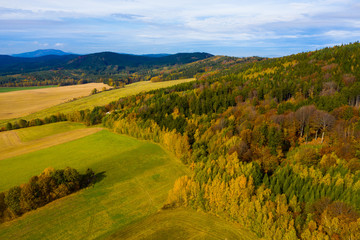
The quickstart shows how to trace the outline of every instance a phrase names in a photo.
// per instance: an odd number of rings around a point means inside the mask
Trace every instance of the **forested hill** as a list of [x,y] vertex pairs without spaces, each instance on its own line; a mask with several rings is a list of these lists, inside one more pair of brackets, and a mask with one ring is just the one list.
[[94,124],[102,120],[103,124],[117,132],[158,142],[178,156],[194,173],[189,177],[183,177],[177,180],[164,208],[183,206],[214,213],[245,225],[263,239],[357,239],[360,235],[360,86],[360,43],[356,43],[279,58],[230,64],[223,69],[210,70],[197,76],[198,81],[121,99],[101,108],[74,116],[83,116],[81,120],[92,124],[91,119],[98,119]]
[[16,87],[54,85],[70,85],[91,82],[103,82],[115,87],[130,83],[149,80],[153,77],[161,73],[162,69],[175,68],[194,62],[212,57],[212,55],[207,53],[181,53],[170,55],[162,54],[158,55],[144,56],[104,52],[85,55],[70,55],[60,56],[50,55],[41,57],[29,58],[18,58],[4,55],[0,55],[0,87]]
[[0,55],[0,75],[5,76],[4,75],[24,73],[36,71],[40,71],[59,68],[62,66],[66,66],[69,61],[79,56],[77,55],[65,55],[61,56],[55,55],[50,55],[38,57],[29,58],[19,57],[14,57],[6,55]]
[[39,57],[26,58],[24,57],[15,57],[4,55],[0,55],[0,74],[3,75],[15,74],[46,70],[69,69],[90,70],[96,72],[103,71],[107,69],[124,69],[127,67],[137,67],[139,66],[150,67],[158,65],[165,65],[184,64],[204,59],[212,56],[211,54],[205,53],[181,53],[156,57],[125,54],[121,54],[110,52],[103,52],[101,53],[97,53],[79,56],[71,54],[62,56],[56,55],[50,55]]

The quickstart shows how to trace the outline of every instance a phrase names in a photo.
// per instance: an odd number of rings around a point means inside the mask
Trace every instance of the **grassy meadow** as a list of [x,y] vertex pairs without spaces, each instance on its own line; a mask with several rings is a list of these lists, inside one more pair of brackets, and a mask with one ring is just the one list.
[[0,87],[0,93],[10,92],[17,91],[30,90],[35,89],[39,89],[48,88],[57,87],[57,85],[50,85],[48,86],[38,86],[22,87]]
[[[88,96],[72,101],[68,102],[62,101],[62,104],[57,103],[41,109],[35,106],[32,114],[24,114],[24,112],[29,112],[29,110],[23,111],[21,116],[15,116],[11,111],[17,111],[16,106],[20,100],[15,97],[11,97],[11,99],[6,100],[7,102],[5,107],[5,102],[1,105],[0,103],[0,126],[5,126],[7,122],[13,122],[15,117],[19,119],[31,120],[38,118],[42,119],[53,114],[62,113],[69,113],[75,110],[91,109],[96,106],[104,105],[111,102],[119,99],[119,98],[137,94],[144,91],[148,91],[167,87],[182,83],[192,81],[196,79],[184,79],[161,82],[153,82],[155,83],[149,81],[139,82],[127,85],[123,88],[98,93],[94,95]],[[42,99],[40,94],[36,97],[42,101],[47,101],[47,99]],[[8,106],[12,106],[11,109],[6,109],[10,107]],[[0,96],[0,102],[1,100],[1,94]],[[89,89],[90,94],[91,89]],[[29,107],[29,104],[26,105]],[[19,94],[22,92],[18,92]]]
[[60,123],[49,124],[41,126],[32,127],[15,130],[10,131],[0,132],[0,160],[21,155],[43,149],[78,139],[102,130],[102,128],[96,127],[86,128],[83,124],[68,122],[58,122]]
[[176,178],[187,173],[180,161],[171,156],[158,145],[113,133],[104,130],[80,139],[38,151],[0,161],[0,174],[1,178],[0,191],[3,191],[11,187],[28,181],[31,176],[39,174],[47,167],[62,168],[70,166],[84,172],[89,166],[97,173],[103,173],[104,179],[94,186],[54,202],[44,207],[24,215],[18,220],[0,225],[0,239],[74,239],[95,238],[105,236],[126,225],[155,213],[162,205]]
[[71,122],[57,122],[59,123],[47,124],[42,126],[38,126],[26,128],[15,130],[18,136],[20,137],[21,141],[26,142],[36,140],[45,137],[57,134],[66,132],[77,129],[82,129],[87,127],[84,124]]

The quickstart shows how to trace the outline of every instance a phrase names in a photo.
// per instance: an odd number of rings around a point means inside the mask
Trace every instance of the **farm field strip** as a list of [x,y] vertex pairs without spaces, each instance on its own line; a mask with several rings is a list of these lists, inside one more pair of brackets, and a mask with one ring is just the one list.
[[[16,131],[6,131],[0,133],[0,153],[6,149],[10,148],[15,147],[21,144],[21,140]],[[1,155],[0,157],[1,159]]]
[[10,92],[0,93],[0,119],[8,119],[21,117],[50,107],[58,104],[63,103],[74,98],[86,96],[90,94],[92,89],[96,88],[100,90],[104,87],[110,88],[107,84],[100,83],[88,83],[90,84],[77,85],[60,87],[52,88],[48,88],[28,90]]
[[[31,114],[24,114],[17,116],[6,115],[5,112],[11,112],[11,109],[7,111],[2,106],[5,104],[0,104],[0,126],[5,126],[7,122],[13,122],[14,118],[21,118],[26,120],[30,120],[38,118],[44,118],[51,115],[59,113],[69,113],[78,110],[91,109],[96,106],[104,105],[117,100],[122,97],[126,97],[131,95],[135,95],[141,92],[164,88],[172,86],[186,82],[190,82],[196,80],[193,78],[189,79],[184,79],[161,82],[155,82],[153,83],[149,81],[139,82],[127,85],[123,88],[118,89],[114,89],[110,91],[101,92],[93,95],[84,97],[73,101],[64,103],[64,101],[60,104],[48,106],[46,109],[38,109]],[[87,94],[87,96],[94,87],[90,88]],[[8,100],[8,104],[12,104],[10,100]],[[16,99],[12,98],[12,100],[16,102]],[[0,95],[0,103],[1,101],[1,94]],[[42,97],[38,95],[39,99]],[[41,90],[47,90],[46,88]]]
[[50,85],[46,86],[38,86],[22,87],[0,87],[0,93],[10,92],[17,91],[29,90],[36,89],[50,88],[57,87],[57,85]]
[[53,135],[60,133],[67,132],[73,130],[87,127],[84,124],[80,123],[71,122],[65,121],[67,122],[60,122],[31,127],[19,129],[15,130],[18,136],[20,137],[21,141],[25,142],[34,140]]

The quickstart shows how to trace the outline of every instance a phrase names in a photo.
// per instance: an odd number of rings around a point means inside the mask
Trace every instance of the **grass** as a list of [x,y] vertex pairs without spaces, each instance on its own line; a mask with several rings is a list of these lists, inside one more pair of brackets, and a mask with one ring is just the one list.
[[256,239],[255,235],[245,230],[240,226],[234,223],[228,222],[218,217],[188,209],[183,209],[168,210],[163,210],[158,212],[143,220],[128,226],[111,235],[108,239],[136,240],[141,239],[155,240],[168,239],[176,240],[191,239],[195,240],[196,239],[212,240],[219,239],[230,239],[245,240]]
[[[174,85],[195,80],[196,79],[180,79],[182,80],[177,80],[153,83],[149,81],[143,82],[139,82],[127,85],[123,88],[103,92],[93,95],[89,96],[73,101],[64,103],[41,110],[39,110],[31,114],[21,116],[21,118],[26,120],[30,120],[38,118],[42,119],[53,114],[62,113],[69,113],[75,110],[91,109],[95,106],[99,106],[104,105],[111,102],[119,99],[119,98],[137,94],[144,91],[148,91],[163,88],[169,87]],[[0,120],[0,126],[5,126],[7,122],[12,122],[15,120],[10,117],[5,119]],[[0,112],[5,110],[0,107]]]
[[80,123],[66,122],[57,122],[59,123],[47,124],[42,126],[38,126],[20,129],[16,130],[17,135],[20,137],[21,141],[26,142],[36,140],[45,137],[77,129],[85,128],[86,126],[85,125]]
[[0,160],[12,157],[39,150],[77,139],[94,133],[101,130],[103,128],[95,127],[87,128],[82,124],[78,123],[64,122],[57,123],[49,124],[45,125],[15,130],[10,131],[0,132]]
[[50,85],[46,86],[38,86],[22,87],[0,87],[0,93],[9,92],[17,91],[28,90],[37,89],[48,88],[57,87],[57,85]]
[[0,161],[0,192],[27,181],[30,177],[38,174],[48,167],[61,168],[68,166],[84,171],[90,166],[96,173],[103,172],[106,177],[94,186],[49,204],[44,207],[29,213],[17,220],[0,225],[0,239],[92,239],[106,237],[125,226],[154,214],[162,205],[176,178],[187,173],[186,168],[176,159],[171,156],[158,145],[113,133],[105,130],[80,139],[24,155]]
[[[100,128],[93,127],[91,128],[87,128],[77,129],[63,133],[61,133],[46,137],[27,142],[22,142],[15,132],[11,131],[9,132],[5,132],[5,140],[7,138],[12,140],[12,145],[0,146],[0,160],[6,159],[12,157],[19,156],[28,153],[51,147],[54,146],[71,141],[84,137],[97,132],[104,129]],[[3,136],[0,136],[3,140]]]

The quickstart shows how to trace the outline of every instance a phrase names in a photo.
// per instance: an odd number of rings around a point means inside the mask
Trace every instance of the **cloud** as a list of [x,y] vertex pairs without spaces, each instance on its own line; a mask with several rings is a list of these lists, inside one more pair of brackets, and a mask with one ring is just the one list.
[[342,39],[350,37],[360,37],[360,29],[359,31],[355,31],[339,30],[333,30],[326,32],[324,35],[335,38],[340,39]]
[[131,14],[115,13],[111,14],[111,16],[118,20],[136,20],[144,18],[145,17],[141,15]]
[[64,45],[64,43],[55,43],[55,47],[63,47]]
[[[60,41],[74,53],[79,49],[113,48],[107,50],[114,50],[124,48],[135,51],[161,45],[169,49],[174,49],[178,46],[178,51],[185,49],[206,48],[210,46],[236,47],[241,46],[254,48],[260,45],[268,50],[276,45],[293,46],[297,49],[302,47],[306,50],[317,46],[347,41],[354,41],[359,38],[360,24],[360,5],[357,0],[299,0],[295,1],[277,0],[257,0],[253,1],[237,0],[204,0],[192,1],[188,0],[176,1],[155,0],[151,1],[145,0],[128,1],[108,0],[64,0],[60,2],[44,0],[27,1],[23,0],[3,2],[0,11],[0,31],[2,35],[6,34],[5,39],[18,39],[24,42],[43,41],[55,46]],[[8,40],[4,41],[0,40],[0,44],[6,45]]]

